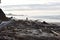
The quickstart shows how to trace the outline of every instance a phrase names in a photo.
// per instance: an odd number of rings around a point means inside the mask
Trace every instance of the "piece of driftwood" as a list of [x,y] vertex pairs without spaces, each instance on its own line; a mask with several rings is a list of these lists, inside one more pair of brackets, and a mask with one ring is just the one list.
[[14,24],[14,20],[10,20],[8,21],[2,22],[0,25],[0,30],[4,27],[10,26],[13,22]]
[[51,30],[55,35],[60,36],[60,34],[52,30]]

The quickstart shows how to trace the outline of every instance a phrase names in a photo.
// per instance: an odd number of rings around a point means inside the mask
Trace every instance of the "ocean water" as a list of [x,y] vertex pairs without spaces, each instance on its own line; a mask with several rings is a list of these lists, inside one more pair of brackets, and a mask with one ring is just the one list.
[[36,20],[49,22],[60,22],[60,15],[59,14],[55,14],[51,12],[52,13],[47,12],[49,13],[43,13],[36,10],[35,11],[31,11],[25,10],[26,11],[22,10],[18,10],[20,11],[4,11],[7,17],[12,17],[18,20],[19,19],[24,19],[28,18],[30,20]]

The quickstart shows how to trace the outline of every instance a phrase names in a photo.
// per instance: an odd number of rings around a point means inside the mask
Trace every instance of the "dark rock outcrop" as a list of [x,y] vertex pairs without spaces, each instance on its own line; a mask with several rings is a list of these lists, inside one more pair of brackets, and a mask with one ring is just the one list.
[[8,19],[5,14],[2,10],[1,8],[0,10],[0,20],[5,21],[9,20]]

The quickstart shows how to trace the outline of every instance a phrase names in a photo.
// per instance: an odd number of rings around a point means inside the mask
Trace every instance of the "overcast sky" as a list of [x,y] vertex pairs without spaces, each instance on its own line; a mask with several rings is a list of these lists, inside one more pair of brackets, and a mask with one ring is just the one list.
[[[32,15],[39,15],[40,16],[40,15],[60,15],[60,0],[1,0],[1,4],[0,4],[0,7],[2,7],[2,9],[5,9],[5,10],[17,10],[18,11],[10,12],[10,13],[13,13],[13,14],[25,14],[25,15],[29,15],[32,16]],[[21,9],[34,9],[34,10],[21,10]],[[3,6],[1,6],[2,4]],[[6,5],[8,5],[7,7]],[[31,15],[31,14],[33,14]],[[28,5],[27,4],[28,4]],[[25,6],[24,6],[25,5]]]
[[[15,10],[15,9],[39,9],[39,10],[60,10],[60,0],[1,0],[1,4],[0,4],[0,7],[2,7],[2,8],[6,8],[10,10],[11,9]],[[10,5],[10,6],[6,6],[6,5]],[[22,5],[25,5],[25,6],[22,6]],[[2,4],[3,6],[1,6]],[[27,4],[28,4],[28,5]],[[5,5],[5,6],[4,6]],[[27,5],[27,6],[26,5]]]
[[1,0],[2,3],[0,4],[5,5],[17,5],[28,4],[45,4],[53,2],[60,2],[60,0]]

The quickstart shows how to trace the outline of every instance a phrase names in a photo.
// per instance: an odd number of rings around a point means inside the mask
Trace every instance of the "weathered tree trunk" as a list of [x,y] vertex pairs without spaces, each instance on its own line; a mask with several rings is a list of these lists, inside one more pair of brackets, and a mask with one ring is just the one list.
[[60,36],[60,34],[52,30],[51,31],[58,36]]
[[5,27],[9,26],[9,27],[14,24],[15,21],[13,20],[8,20],[10,21],[2,22],[0,25],[0,31]]

